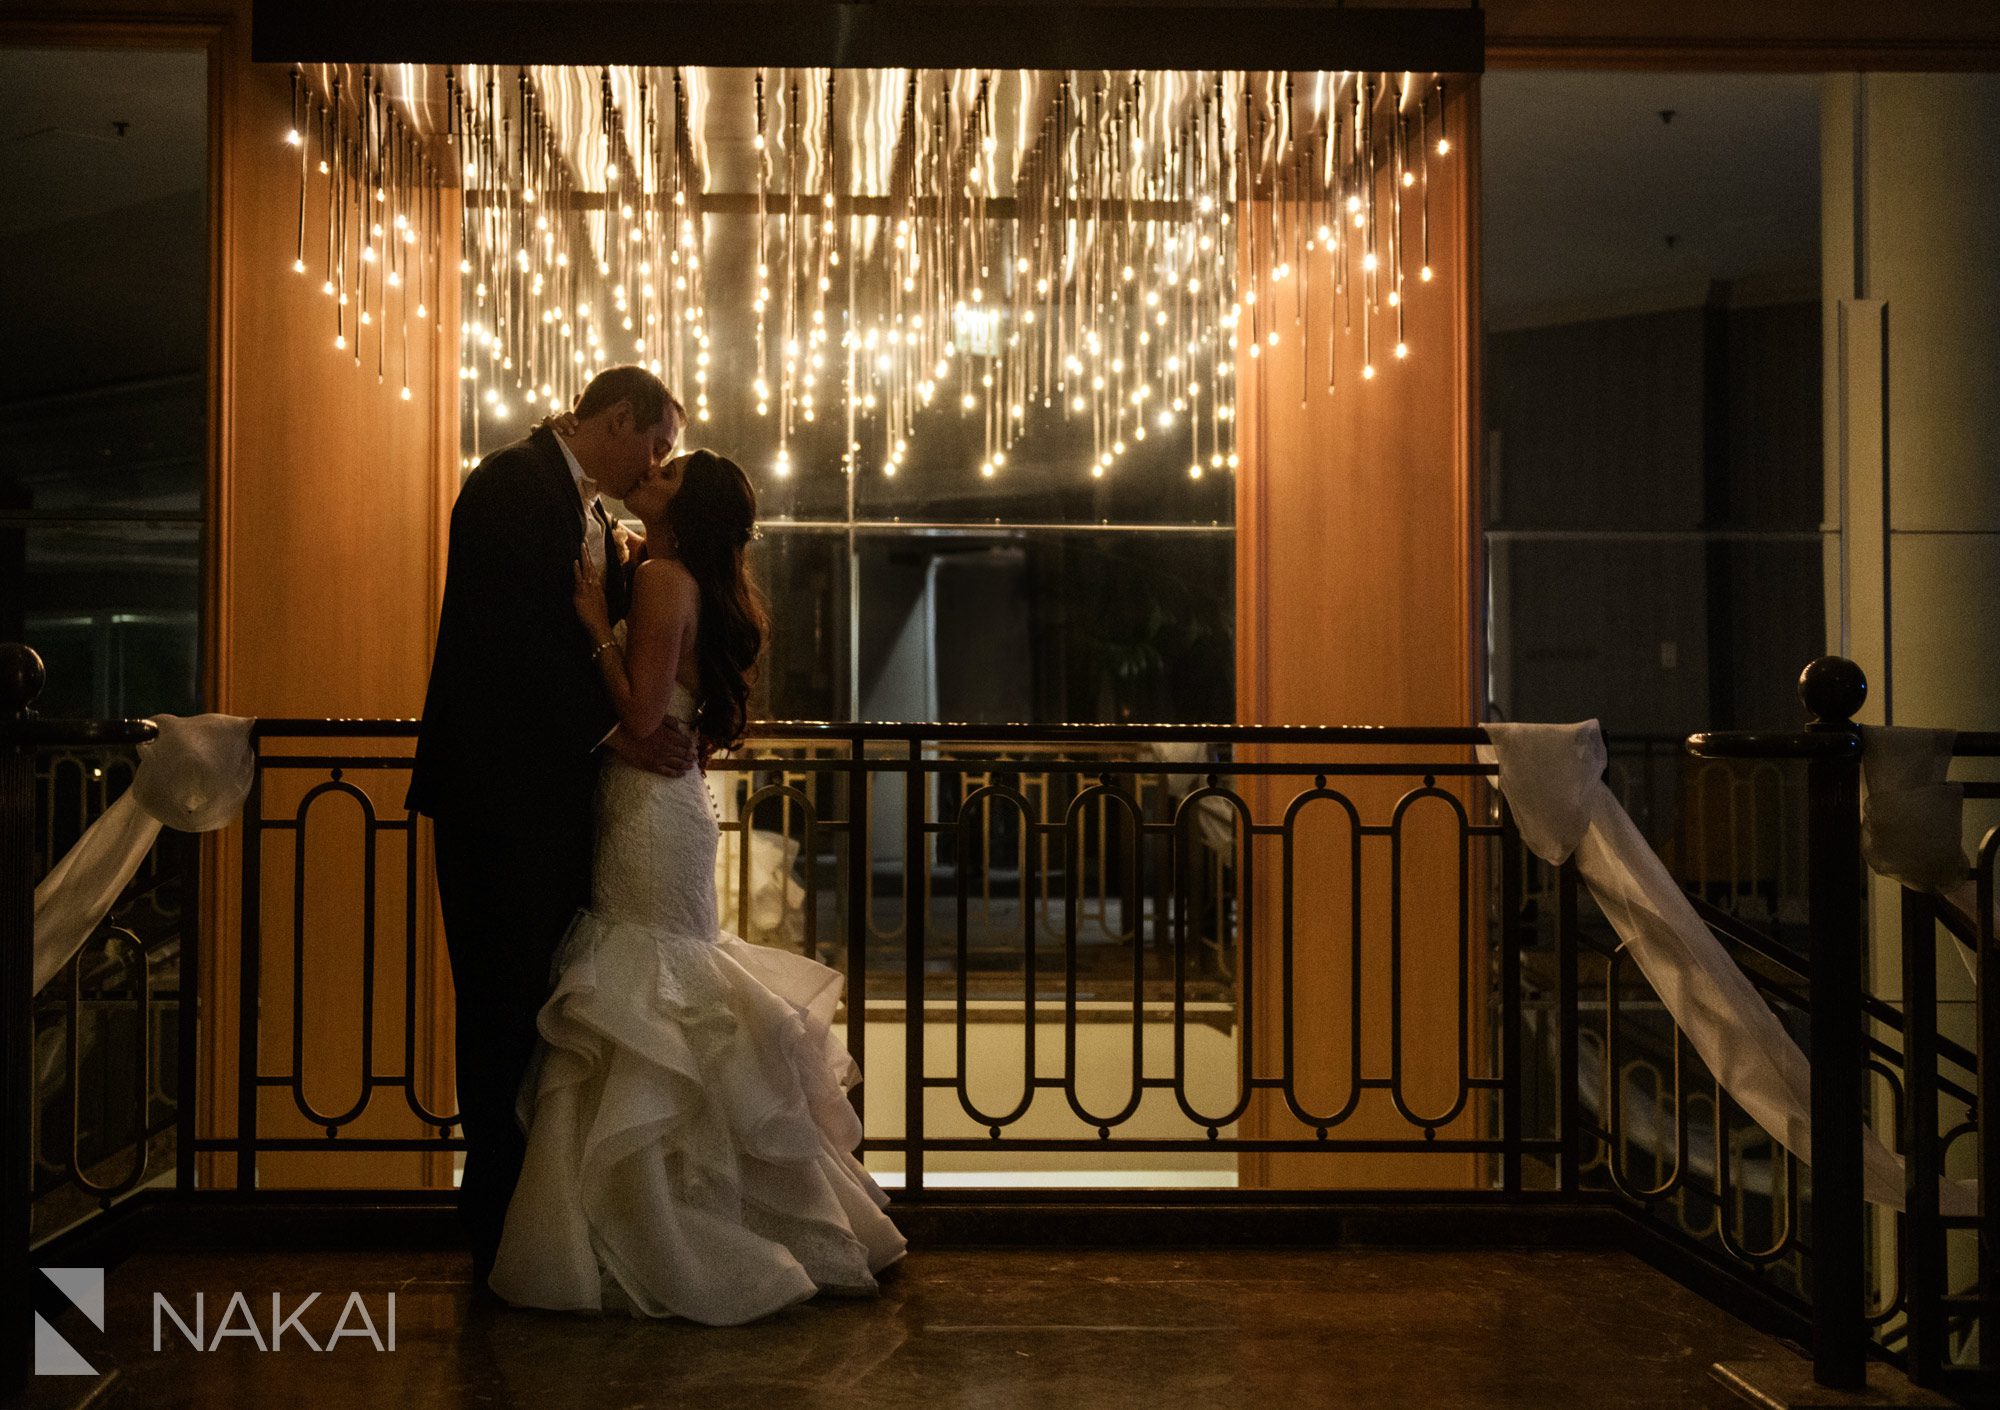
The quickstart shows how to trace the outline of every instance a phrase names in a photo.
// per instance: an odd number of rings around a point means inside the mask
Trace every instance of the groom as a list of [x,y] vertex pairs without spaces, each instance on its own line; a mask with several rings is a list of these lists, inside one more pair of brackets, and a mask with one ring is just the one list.
[[549,992],[552,958],[573,915],[587,903],[599,746],[660,774],[679,775],[695,763],[691,743],[672,721],[646,741],[626,738],[600,682],[591,643],[572,606],[574,565],[582,551],[601,569],[614,621],[624,614],[627,593],[615,531],[597,493],[620,500],[671,453],[687,417],[660,379],[639,366],[618,366],[592,379],[561,432],[549,424],[485,458],[464,482],[453,510],[442,611],[407,806],[434,819],[435,867],[456,997],[457,1084],[466,1155],[458,1203],[472,1250],[476,1289],[485,1286],[525,1150],[515,1100],[536,1039],[536,1015]]

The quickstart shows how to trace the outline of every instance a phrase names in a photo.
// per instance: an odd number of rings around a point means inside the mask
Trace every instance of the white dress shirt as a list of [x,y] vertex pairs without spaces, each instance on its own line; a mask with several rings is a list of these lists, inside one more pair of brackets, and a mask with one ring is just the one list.
[[[598,492],[596,482],[584,474],[580,463],[558,433],[556,439],[576,484],[584,522],[584,543],[601,581],[607,560],[604,521],[598,514]],[[593,747],[602,747],[618,729],[615,723]]]
[[607,559],[604,522],[598,515],[599,501],[597,483],[585,474],[580,464],[559,433],[556,438],[577,487],[584,523],[584,543],[594,566],[601,578],[604,572]]

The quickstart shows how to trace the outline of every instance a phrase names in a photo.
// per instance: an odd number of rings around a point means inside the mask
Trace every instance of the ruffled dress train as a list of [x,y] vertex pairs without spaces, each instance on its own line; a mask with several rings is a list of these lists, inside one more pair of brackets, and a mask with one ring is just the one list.
[[749,944],[716,925],[713,872],[717,827],[705,781],[696,773],[669,780],[613,762],[603,770],[592,906],[577,916],[556,958],[554,991],[538,1016],[540,1039],[519,1099],[528,1148],[488,1284],[511,1304],[554,1309],[674,1316],[720,1325],[744,1323],[825,1291],[868,1292],[879,1271],[903,1255],[906,1242],[884,1211],[888,1198],[853,1155],[863,1131],[846,1094],[861,1076],[832,1025],[844,981],[839,972],[797,954]]

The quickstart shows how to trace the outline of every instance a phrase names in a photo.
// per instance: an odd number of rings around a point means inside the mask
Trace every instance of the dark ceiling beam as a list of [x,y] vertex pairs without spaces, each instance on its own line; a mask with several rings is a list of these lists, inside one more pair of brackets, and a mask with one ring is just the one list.
[[525,3],[521,0],[348,0],[312,5],[253,0],[252,55],[259,62],[448,63],[750,67],[1094,69],[1479,72],[1484,67],[1484,15],[1478,8],[1349,7],[1324,4],[1232,5],[1126,5],[879,3],[661,3],[657,0],[585,0],[579,3]]

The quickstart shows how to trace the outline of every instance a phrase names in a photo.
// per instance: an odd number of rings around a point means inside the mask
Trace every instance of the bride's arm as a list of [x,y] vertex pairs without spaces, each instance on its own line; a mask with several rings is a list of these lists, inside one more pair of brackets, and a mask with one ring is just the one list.
[[596,640],[595,660],[624,732],[633,739],[644,739],[658,730],[666,718],[679,661],[698,617],[698,591],[690,575],[669,562],[648,560],[634,572],[627,645],[621,650],[612,636],[601,589],[585,559],[577,567],[577,610]]

